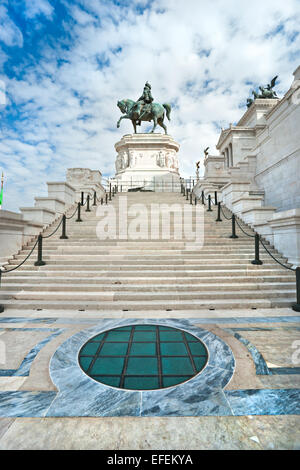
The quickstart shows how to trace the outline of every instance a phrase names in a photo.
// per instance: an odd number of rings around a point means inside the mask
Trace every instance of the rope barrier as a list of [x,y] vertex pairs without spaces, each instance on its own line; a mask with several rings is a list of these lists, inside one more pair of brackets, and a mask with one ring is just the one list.
[[237,219],[237,217],[235,220],[237,224],[244,234],[250,237],[254,238],[256,236],[254,235],[248,234],[248,233],[244,231],[242,227],[240,225]]
[[[238,221],[236,217],[235,218],[235,222],[236,222],[238,226],[244,234],[252,238],[258,238],[258,239],[266,251],[271,257],[276,262],[283,267],[289,270],[296,272],[296,269],[289,267],[282,263],[272,255],[272,254],[265,245],[261,238],[261,235],[256,233],[255,235],[248,234],[241,226]],[[221,210],[224,217],[228,220],[232,219],[227,217],[226,217],[225,213],[224,213],[222,205],[221,206]],[[259,245],[258,243],[257,241],[257,245]]]
[[225,218],[225,219],[230,220],[231,218],[232,217],[227,217],[224,212],[223,209],[222,205],[221,204],[221,209],[222,213]]
[[73,217],[76,213],[78,209],[76,205],[76,208],[73,214],[71,215],[73,216],[67,217],[66,215],[66,219],[69,220],[73,218]]
[[269,255],[279,264],[283,267],[287,269],[291,270],[295,272],[296,270],[296,269],[289,267],[285,265],[275,258],[266,247],[261,239],[261,237],[259,237],[259,239],[262,245]]
[[38,242],[38,239],[37,239],[33,247],[30,252],[24,260],[17,266],[9,270],[2,270],[2,274],[5,274],[15,270],[25,263],[26,261],[30,256],[34,250]]
[[[79,212],[80,207],[81,203],[78,203],[76,208],[72,215],[67,217],[64,212],[59,223],[55,230],[48,235],[44,236],[40,233],[39,235],[33,234],[32,235],[28,234],[24,235],[29,237],[32,236],[37,238],[32,248],[28,254],[22,262],[16,266],[10,269],[6,269],[6,267],[0,266],[0,288],[1,286],[1,278],[2,274],[10,273],[10,272],[14,271],[24,264],[29,258],[38,244],[38,258],[34,265],[37,266],[42,266],[46,264],[42,259],[42,240],[49,238],[56,233],[63,223],[63,230],[61,238],[68,238],[65,233],[66,225],[66,220],[70,220],[75,215],[77,211]],[[0,304],[0,313],[4,312],[4,306]],[[88,194],[85,202],[81,205],[84,206],[90,198]],[[96,198],[96,193],[94,193],[94,201]],[[83,201],[83,193],[82,194],[82,203]],[[9,231],[8,234],[12,234]],[[3,233],[8,233],[6,232],[0,232]]]
[[50,234],[46,236],[43,236],[44,240],[45,239],[49,238],[56,233],[58,229],[61,225],[63,220],[63,217],[62,217],[60,222],[59,224],[54,231]]

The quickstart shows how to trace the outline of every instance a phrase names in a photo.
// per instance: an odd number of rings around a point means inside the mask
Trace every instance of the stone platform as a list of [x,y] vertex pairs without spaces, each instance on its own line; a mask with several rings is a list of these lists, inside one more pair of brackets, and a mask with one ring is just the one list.
[[180,186],[179,167],[177,154],[179,150],[179,145],[170,135],[156,134],[129,134],[123,136],[121,140],[114,145],[117,152],[115,181],[118,185],[122,185],[122,191],[141,187],[146,190],[168,192],[180,192]]

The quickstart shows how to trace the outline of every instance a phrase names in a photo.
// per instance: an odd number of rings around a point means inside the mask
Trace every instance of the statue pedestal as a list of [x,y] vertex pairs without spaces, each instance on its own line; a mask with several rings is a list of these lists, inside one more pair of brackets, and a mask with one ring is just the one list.
[[179,144],[168,135],[152,133],[154,134],[134,134],[124,135],[120,141],[115,144],[116,152],[117,150],[115,184],[122,187],[122,191],[138,189],[150,191],[164,191],[175,192],[180,191],[180,178],[178,168],[178,160],[177,153],[179,149]]

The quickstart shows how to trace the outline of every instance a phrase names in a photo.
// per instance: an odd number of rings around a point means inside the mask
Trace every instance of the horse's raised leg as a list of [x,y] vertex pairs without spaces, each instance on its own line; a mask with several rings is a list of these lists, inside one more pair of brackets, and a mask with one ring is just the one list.
[[159,118],[158,120],[158,124],[164,129],[165,133],[166,135],[167,133],[167,128],[163,122],[163,118]]
[[129,119],[131,118],[127,115],[123,115],[125,116],[121,116],[117,123],[117,128],[119,128],[120,127],[120,123],[122,119]]
[[151,133],[154,133],[155,130],[157,125],[157,118],[155,115],[153,118],[154,123],[153,128],[151,131]]

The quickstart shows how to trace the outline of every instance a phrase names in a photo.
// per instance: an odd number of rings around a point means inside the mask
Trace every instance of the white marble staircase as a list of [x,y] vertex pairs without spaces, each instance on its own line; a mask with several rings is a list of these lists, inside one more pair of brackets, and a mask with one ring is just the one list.
[[[295,300],[295,274],[283,268],[261,249],[262,266],[250,264],[254,254],[254,239],[246,236],[237,229],[238,239],[230,239],[231,221],[216,222],[216,208],[211,212],[204,212],[204,245],[191,243],[187,240],[144,239],[136,240],[125,239],[98,240],[95,227],[101,218],[96,213],[97,208],[92,206],[89,213],[82,209],[82,223],[76,223],[76,217],[67,221],[67,234],[69,238],[65,240],[60,239],[60,230],[53,236],[43,241],[43,259],[47,265],[39,267],[35,266],[36,252],[18,269],[2,276],[0,296],[5,309],[34,310],[78,310],[116,313],[134,311],[138,316],[138,311],[191,311],[191,317],[200,309],[256,308],[289,307]],[[153,203],[178,204],[180,208],[190,202],[177,193],[126,193],[128,206],[139,203],[149,208]],[[26,246],[10,260],[8,268],[18,265],[26,256],[32,247],[33,243]],[[119,198],[126,195],[118,193],[112,200],[118,218]],[[269,246],[270,251],[282,262],[287,261]],[[46,230],[45,236],[53,230],[54,225]],[[171,227],[171,234],[177,223],[173,221]],[[243,225],[250,234],[252,229]]]

